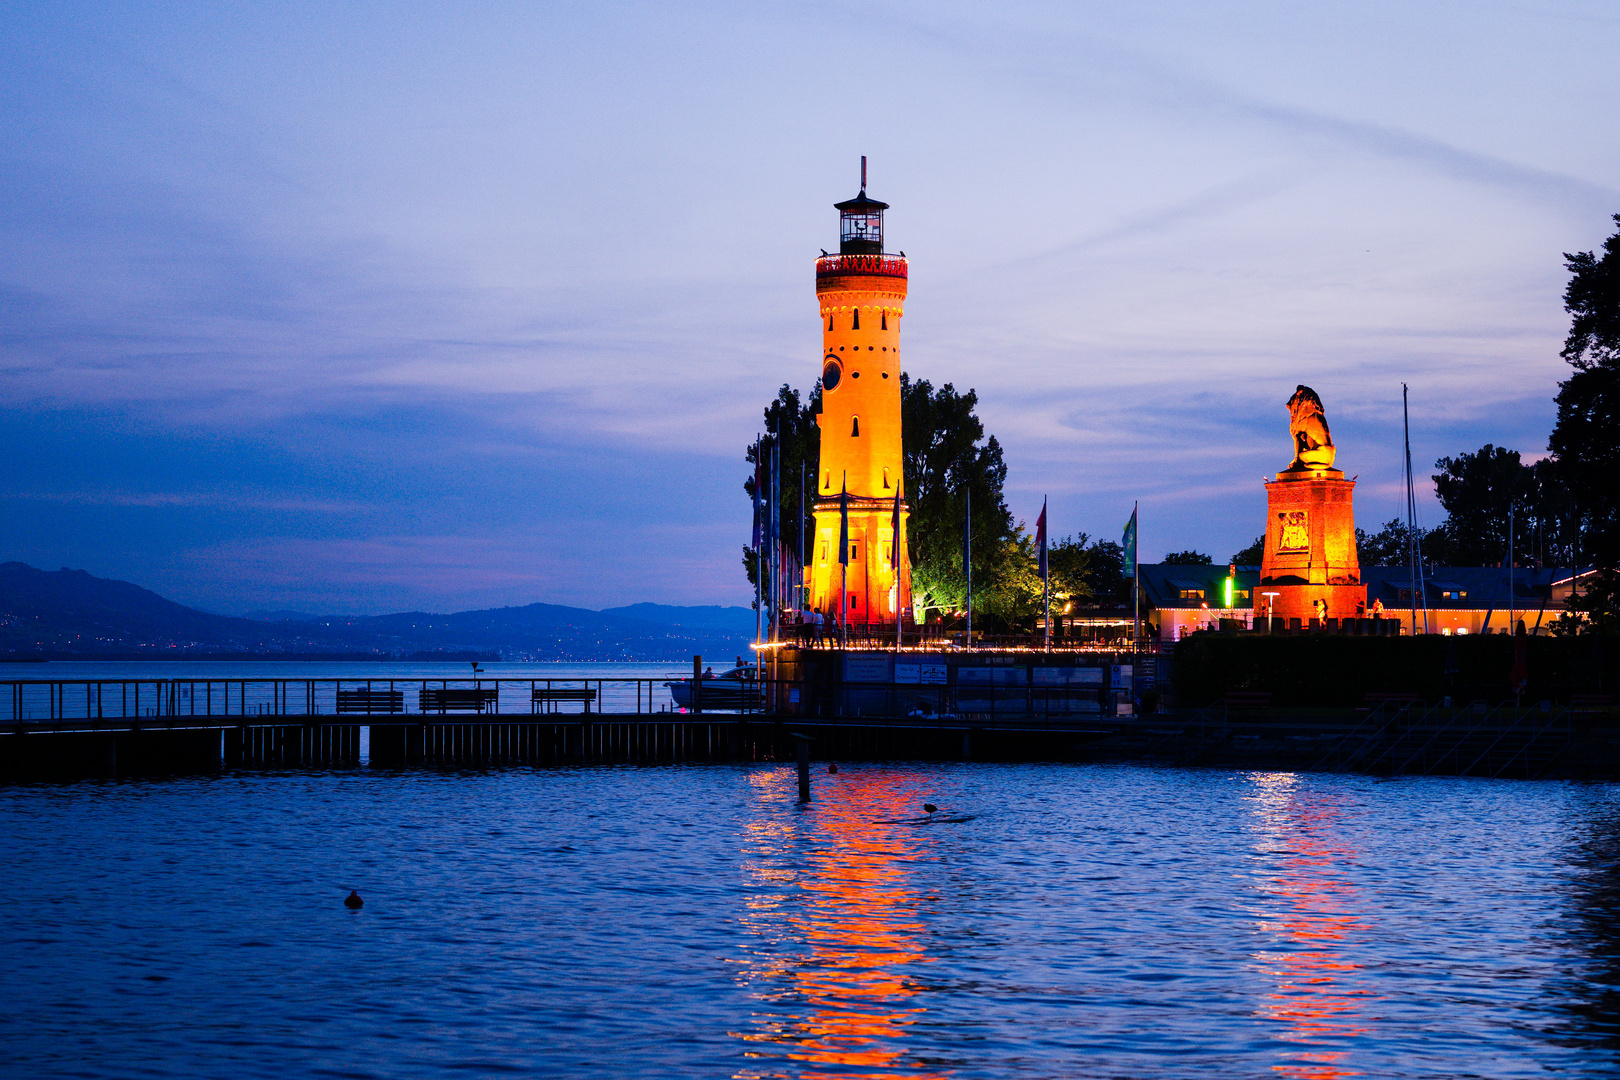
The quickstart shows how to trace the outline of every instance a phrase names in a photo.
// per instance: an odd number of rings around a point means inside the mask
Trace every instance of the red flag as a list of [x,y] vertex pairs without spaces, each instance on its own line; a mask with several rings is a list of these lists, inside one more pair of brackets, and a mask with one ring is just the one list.
[[1037,521],[1036,536],[1036,543],[1038,551],[1038,567],[1044,581],[1047,573],[1047,536],[1046,513],[1046,501],[1043,497],[1043,507]]
[[901,532],[901,513],[902,497],[897,485],[894,506],[892,528],[891,569],[898,569],[900,558]]

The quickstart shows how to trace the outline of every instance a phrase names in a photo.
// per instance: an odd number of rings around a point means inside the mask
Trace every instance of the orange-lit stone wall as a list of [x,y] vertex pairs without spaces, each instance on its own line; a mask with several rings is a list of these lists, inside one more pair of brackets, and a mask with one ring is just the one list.
[[[838,255],[817,260],[817,287],[823,336],[820,456],[815,495],[815,538],[805,570],[812,608],[825,613],[842,611],[852,623],[893,623],[896,612],[910,606],[910,570],[905,548],[905,511],[902,505],[900,567],[891,568],[894,502],[902,481],[900,325],[907,288],[907,261],[891,255]],[[839,495],[845,484],[850,495],[849,536],[853,554],[848,569],[848,592],[840,592],[842,578],[837,549],[840,531]]]
[[1300,618],[1303,627],[1316,615],[1315,600],[1327,602],[1326,618],[1355,618],[1366,593],[1360,580],[1352,502],[1354,483],[1332,468],[1283,472],[1266,484],[1268,508],[1260,582],[1253,595],[1254,625],[1260,628],[1268,613],[1266,592],[1278,593],[1269,614],[1276,619]]

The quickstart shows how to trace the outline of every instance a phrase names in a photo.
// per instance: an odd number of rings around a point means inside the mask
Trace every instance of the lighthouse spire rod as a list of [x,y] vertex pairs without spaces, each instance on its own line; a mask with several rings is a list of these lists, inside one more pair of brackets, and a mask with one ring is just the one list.
[[867,185],[867,156],[861,155],[861,182],[860,187],[863,192]]

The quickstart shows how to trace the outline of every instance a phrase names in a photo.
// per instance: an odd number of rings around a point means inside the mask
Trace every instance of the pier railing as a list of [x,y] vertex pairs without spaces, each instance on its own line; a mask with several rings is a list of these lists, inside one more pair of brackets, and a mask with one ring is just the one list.
[[662,678],[532,679],[379,679],[308,678],[24,680],[0,681],[0,729],[17,730],[154,722],[169,726],[316,722],[361,724],[507,722],[548,718],[674,714],[747,715],[765,713],[812,718],[882,718],[941,723],[1025,720],[1074,723],[1114,713],[1114,692],[1094,686],[1049,686],[966,683],[939,684],[700,679],[695,709],[678,702],[670,687],[678,686],[686,698],[691,680],[667,676]]
[[479,716],[566,713],[650,714],[669,711],[674,707],[666,684],[675,678],[595,679],[278,679],[274,678],[79,680],[17,680],[0,682],[0,723],[23,724],[81,720],[215,718],[318,717],[387,722],[390,717],[420,720],[443,717],[465,720]]

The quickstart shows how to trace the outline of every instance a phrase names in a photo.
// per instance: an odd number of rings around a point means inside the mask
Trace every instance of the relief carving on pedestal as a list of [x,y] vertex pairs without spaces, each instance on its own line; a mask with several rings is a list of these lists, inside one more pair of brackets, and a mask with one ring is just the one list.
[[1310,547],[1308,511],[1302,510],[1279,512],[1280,526],[1277,547],[1278,552],[1289,552],[1308,551]]

